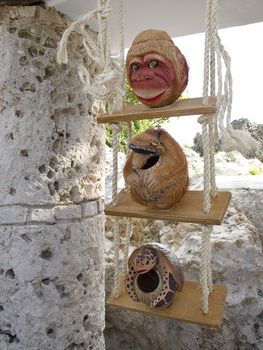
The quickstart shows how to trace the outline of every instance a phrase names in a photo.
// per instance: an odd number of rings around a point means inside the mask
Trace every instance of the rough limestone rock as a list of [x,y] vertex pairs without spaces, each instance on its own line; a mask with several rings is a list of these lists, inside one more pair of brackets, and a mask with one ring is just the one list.
[[95,68],[90,60],[83,54],[80,39],[72,37],[68,46],[70,61],[69,66],[56,64],[56,48],[63,32],[70,22],[55,10],[38,6],[16,7],[0,6],[0,108],[1,112],[0,125],[0,341],[0,350],[72,350],[79,349],[104,350],[104,258],[102,245],[104,217],[102,213],[103,204],[100,199],[103,187],[104,149],[103,127],[97,125],[95,118],[90,111],[92,101],[84,92],[77,71],[78,64],[82,63],[92,72]]
[[238,210],[245,214],[257,229],[261,240],[262,248],[263,250],[263,222],[262,218],[263,208],[263,176],[262,178],[262,184],[260,189],[250,189],[244,186],[243,188],[232,190],[232,202]]
[[[222,326],[215,330],[195,325],[124,311],[108,307],[107,311],[105,336],[108,350],[122,349],[127,350],[156,350],[165,349],[170,350],[201,349],[212,350],[216,349],[233,350],[260,350],[263,346],[263,257],[257,232],[255,228],[242,213],[238,212],[234,209],[229,209],[224,224],[220,226],[214,226],[212,237],[212,260],[213,282],[225,285],[229,288]],[[186,279],[193,280],[198,280],[199,276],[200,250],[201,237],[200,239],[201,226],[194,224],[172,224],[159,221],[160,241],[175,250],[183,269]],[[112,255],[108,253],[106,287],[109,292],[112,286],[113,272]],[[107,252],[111,251],[110,247],[112,243],[106,238]]]
[[232,124],[233,129],[244,130],[246,130],[254,139],[258,141],[260,146],[258,150],[251,153],[247,153],[244,155],[248,158],[257,158],[263,162],[263,124],[258,124],[254,122],[252,122],[245,118],[243,118],[236,120],[232,121],[231,126]]
[[[234,129],[247,131],[250,136],[254,139],[259,142],[259,148],[256,150],[251,150],[247,151],[242,155],[245,157],[249,159],[254,159],[256,158],[263,162],[263,124],[258,124],[254,122],[252,122],[245,118],[241,118],[241,119],[234,120],[231,124],[233,128]],[[203,156],[203,153],[202,138],[200,133],[197,133],[193,141],[194,141],[194,145],[192,148],[193,150],[202,156]],[[222,148],[222,143],[220,139],[215,145],[215,150],[216,152],[221,150]]]
[[[2,7],[0,14],[1,22],[1,78],[0,87],[1,111],[0,148],[3,150],[0,161],[0,176],[1,180],[0,193],[1,202],[8,204],[26,203],[37,204],[50,204],[79,202],[85,199],[99,198],[102,190],[101,171],[101,159],[104,153],[104,142],[102,136],[103,127],[98,127],[95,118],[90,114],[91,100],[82,92],[82,86],[77,71],[77,62],[83,61],[81,43],[75,40],[71,40],[70,55],[75,57],[70,62],[70,66],[57,66],[56,61],[56,48],[61,35],[66,28],[67,21],[54,10],[31,6],[33,7],[12,7],[7,15],[7,7]],[[5,23],[9,15],[11,23]]]

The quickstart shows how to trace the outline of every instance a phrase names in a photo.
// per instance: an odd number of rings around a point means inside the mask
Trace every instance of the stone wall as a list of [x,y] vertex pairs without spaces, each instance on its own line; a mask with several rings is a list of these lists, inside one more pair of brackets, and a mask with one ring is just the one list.
[[102,244],[104,220],[101,197],[103,187],[104,149],[103,127],[97,125],[95,118],[91,111],[91,99],[84,93],[77,72],[78,63],[84,64],[91,72],[96,68],[83,52],[80,41],[76,36],[70,39],[69,49],[70,65],[58,66],[56,62],[56,49],[62,34],[69,24],[69,20],[53,9],[40,6],[18,7],[0,6],[0,13],[0,212],[0,350],[39,350],[104,349],[103,331],[104,327],[104,249]]

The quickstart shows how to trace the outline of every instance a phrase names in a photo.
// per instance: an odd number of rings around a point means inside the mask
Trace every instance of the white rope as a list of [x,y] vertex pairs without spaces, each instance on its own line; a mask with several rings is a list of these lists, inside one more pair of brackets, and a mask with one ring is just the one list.
[[[125,238],[124,261],[123,259],[123,270],[125,273],[127,269],[128,257],[129,249],[130,237],[132,236],[133,232],[132,218],[128,218],[127,228]],[[130,144],[132,137],[132,122],[127,122],[128,132],[127,145]],[[126,182],[125,189],[128,190],[129,188],[129,186]],[[130,151],[128,147],[127,150],[127,158],[128,156]]]
[[[114,240],[113,244],[114,256],[114,284],[113,293],[115,298],[118,298],[120,294],[120,279],[121,275],[120,270],[120,260],[119,255],[120,243],[119,222],[118,218],[113,218],[113,228]],[[112,130],[112,143],[113,167],[112,190],[112,201],[113,205],[117,205],[118,178],[118,152],[119,146],[118,133],[122,130],[118,124],[111,124],[110,126]]]
[[[111,112],[116,98],[123,95],[123,89],[120,88],[120,81],[122,78],[122,73],[118,64],[111,58],[110,51],[108,27],[108,17],[111,11],[111,4],[110,0],[98,0],[97,4],[98,8],[89,12],[89,13],[72,23],[70,27],[64,32],[58,47],[57,56],[57,62],[67,64],[69,63],[67,47],[69,36],[74,33],[78,33],[82,35],[82,42],[87,55],[97,66],[97,72],[94,76],[90,76],[89,69],[82,64],[78,65],[78,70],[80,78],[84,86],[84,91],[90,95],[94,100],[98,99],[103,101],[107,101],[109,106],[109,111]],[[94,34],[89,28],[90,22],[98,21],[98,37],[94,36]]]
[[118,100],[116,102],[116,107],[114,107],[118,110],[122,110],[124,102],[124,94],[125,74],[125,50],[124,31],[124,5],[123,0],[119,0],[119,20],[120,40],[120,60],[119,58],[120,64],[120,71],[122,72],[122,76],[120,80],[120,89],[123,90],[123,94],[120,95]]
[[113,244],[114,256],[114,284],[113,293],[115,298],[118,298],[120,294],[120,270],[121,272],[120,264],[119,253],[120,243],[119,224],[119,220],[115,217],[113,220],[113,226],[114,240]]
[[208,226],[207,224],[206,229],[207,227],[207,232],[208,250],[208,257],[206,266],[207,284],[209,293],[211,293],[213,290],[212,277],[211,260],[211,235],[213,231],[213,226]]
[[211,209],[210,196],[210,145],[208,131],[208,116],[202,115],[204,116],[199,117],[198,121],[202,126],[202,143],[203,147],[204,169],[204,196],[203,209],[205,213],[209,213],[210,209]]
[[203,87],[203,103],[206,104],[208,103],[209,85],[209,75],[210,57],[209,46],[210,36],[210,32],[211,12],[211,0],[207,0],[206,5],[206,19],[205,40],[204,61],[204,66]]
[[212,197],[215,197],[217,194],[216,178],[215,163],[215,140],[214,131],[215,129],[214,120],[216,117],[216,115],[211,115],[209,119],[208,125],[209,135],[209,149],[210,163],[209,161],[210,169],[210,178],[211,188],[210,193]]
[[131,238],[133,231],[132,222],[132,218],[128,218],[127,227],[125,236],[124,249],[123,266],[123,273],[126,273],[127,271],[127,267],[129,251],[130,238]]
[[212,1],[211,11],[211,15],[210,20],[211,21],[210,26],[211,26],[210,33],[210,94],[213,98],[216,94],[216,71],[215,67],[216,67],[215,63],[216,45],[217,24],[217,0]]
[[[231,59],[221,42],[217,29],[217,14],[218,0],[207,0],[206,6],[206,28],[205,39],[204,62],[203,96],[203,103],[208,104],[208,95],[215,96],[216,94],[215,88],[217,84],[217,93],[218,97],[217,101],[218,107],[218,112],[215,117],[214,122],[214,132],[215,140],[221,139],[223,150],[228,151],[237,150],[246,156],[247,153],[252,152],[258,152],[261,145],[244,130],[234,130],[231,125],[231,116],[233,92],[232,88]],[[215,80],[215,57],[217,62],[217,77]],[[225,70],[224,83],[222,83],[222,68]],[[222,85],[223,87],[223,97],[222,94]],[[212,190],[212,194],[216,191]],[[222,67],[222,61],[224,66]]]
[[116,205],[117,198],[118,184],[118,157],[119,145],[118,134],[121,130],[121,127],[117,124],[111,124],[110,127],[112,130],[112,160],[113,166],[112,185],[112,201],[113,205]]
[[202,235],[201,250],[200,273],[200,279],[202,294],[202,310],[204,314],[208,314],[208,300],[209,292],[212,291],[212,285],[211,264],[211,260],[210,241],[211,229],[208,225],[204,225],[203,228]]
[[[117,86],[116,91],[120,92],[117,93],[112,101],[111,111],[116,112],[120,111],[123,107],[124,97],[124,79],[125,75],[124,70],[124,8],[123,1],[119,0],[119,13],[120,35],[120,50],[119,69],[120,75],[118,81],[116,82]],[[112,130],[113,148],[113,168],[112,191],[112,199],[113,205],[117,205],[118,171],[118,151],[119,147],[118,134],[121,130],[120,126],[115,124],[116,125],[111,125]],[[119,225],[117,217],[114,221],[114,264],[115,268],[114,275],[114,297],[118,298],[120,294],[120,289],[121,277],[119,255],[120,242]],[[123,264],[123,272],[126,272],[127,266],[130,239],[132,232],[132,219],[128,218],[128,224],[125,239],[124,255]],[[109,38],[107,35],[107,39],[109,42]],[[108,52],[106,56],[109,56],[109,52]]]

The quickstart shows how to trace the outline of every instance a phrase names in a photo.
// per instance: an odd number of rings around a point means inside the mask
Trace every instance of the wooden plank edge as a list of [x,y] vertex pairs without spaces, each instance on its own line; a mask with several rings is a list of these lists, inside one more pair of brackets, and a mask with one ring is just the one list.
[[[207,105],[202,104],[202,96],[197,98],[182,99],[177,101],[173,104],[168,106],[156,108],[148,108],[141,104],[135,106],[134,111],[132,106],[124,107],[123,111],[114,113],[113,114],[105,113],[97,117],[97,123],[114,123],[131,121],[135,120],[152,119],[166,117],[176,117],[192,115],[209,114],[214,114],[217,109],[216,102],[216,98],[210,97]],[[142,106],[142,110],[138,110],[138,106]],[[195,105],[191,105],[192,102]]]
[[201,107],[197,108],[180,110],[176,111],[171,110],[165,111],[160,111],[158,114],[157,111],[152,112],[144,111],[140,113],[139,110],[137,113],[126,115],[125,112],[121,113],[117,115],[112,115],[104,114],[106,115],[97,116],[97,124],[116,123],[125,122],[139,120],[160,118],[177,117],[205,114],[214,114],[216,111],[216,107],[212,106],[207,106],[205,107]]
[[139,211],[134,213],[124,209],[121,213],[118,206],[114,207],[111,203],[105,206],[104,213],[109,216],[123,217],[140,218],[146,218],[160,220],[164,220],[181,222],[201,224],[216,225],[221,225],[223,221],[230,202],[232,196],[231,192],[225,191],[221,193],[226,194],[226,201],[224,209],[218,219],[210,218],[208,212],[207,217],[197,218],[193,218],[189,219],[188,217],[181,216],[177,216],[175,219],[171,218],[170,219],[164,218],[162,214],[162,210],[161,210],[154,214],[142,212]]
[[224,191],[224,192],[227,196],[226,197],[226,202],[225,206],[224,211],[221,212],[221,215],[218,221],[218,225],[221,225],[225,217],[228,207],[232,197],[232,193],[228,191]]
[[[123,310],[127,310],[131,312],[136,312],[159,317],[172,320],[176,320],[182,322],[194,324],[201,326],[205,326],[211,328],[217,328],[221,326],[223,318],[224,307],[226,300],[228,290],[226,286],[222,285],[213,285],[213,288],[217,289],[219,288],[224,293],[221,294],[222,302],[209,301],[209,305],[210,309],[214,305],[222,306],[222,311],[220,315],[216,321],[211,320],[209,313],[206,315],[203,314],[200,307],[200,312],[199,316],[202,320],[198,321],[193,318],[186,318],[182,316],[175,316],[170,313],[165,313],[166,309],[162,310],[156,310],[149,307],[143,304],[138,302],[138,306],[133,306],[125,305],[125,306],[118,303],[119,298],[115,299],[112,292],[106,301],[106,304],[109,306],[118,308]],[[190,282],[200,285],[200,282]],[[144,308],[140,310],[140,306]],[[212,298],[210,294],[209,299]]]
[[128,212],[124,212],[114,211],[114,207],[106,206],[104,211],[105,215],[111,216],[122,217],[135,218],[146,219],[161,220],[172,221],[190,223],[200,224],[215,225],[219,225],[221,224],[224,217],[219,219],[205,218],[205,217],[201,219],[189,219],[186,217],[179,216],[173,219],[174,218],[165,218],[165,220],[161,214],[162,213],[155,215],[149,215],[139,212],[134,213]]

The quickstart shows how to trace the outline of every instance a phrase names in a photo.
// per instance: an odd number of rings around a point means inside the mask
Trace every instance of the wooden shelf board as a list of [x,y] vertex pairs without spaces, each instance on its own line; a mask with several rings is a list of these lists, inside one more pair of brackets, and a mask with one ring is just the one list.
[[222,321],[224,306],[227,294],[227,288],[222,285],[213,285],[213,291],[209,297],[209,311],[207,315],[202,314],[201,301],[201,288],[199,282],[185,281],[182,291],[176,293],[174,301],[172,305],[166,309],[158,310],[151,308],[140,302],[135,302],[126,294],[123,279],[121,286],[120,298],[115,299],[112,293],[107,301],[107,304],[113,306],[132,311],[148,314],[152,316],[157,316],[196,324],[215,328],[219,327]]
[[231,192],[218,192],[217,197],[211,199],[211,211],[207,214],[203,212],[203,191],[188,191],[180,202],[172,208],[163,210],[153,209],[135,202],[128,191],[122,190],[118,195],[117,205],[113,206],[110,204],[105,207],[105,213],[106,215],[127,217],[146,218],[161,220],[184,222],[204,224],[219,225],[222,223],[229,203],[231,198]]
[[136,120],[149,119],[169,117],[178,116],[195,115],[206,114],[212,114],[216,112],[216,98],[210,97],[207,105],[203,105],[201,96],[200,98],[182,99],[178,100],[173,104],[168,106],[157,108],[150,108],[142,104],[133,105],[124,107],[121,112],[111,114],[107,113],[97,117],[97,123],[114,123],[131,121]]

